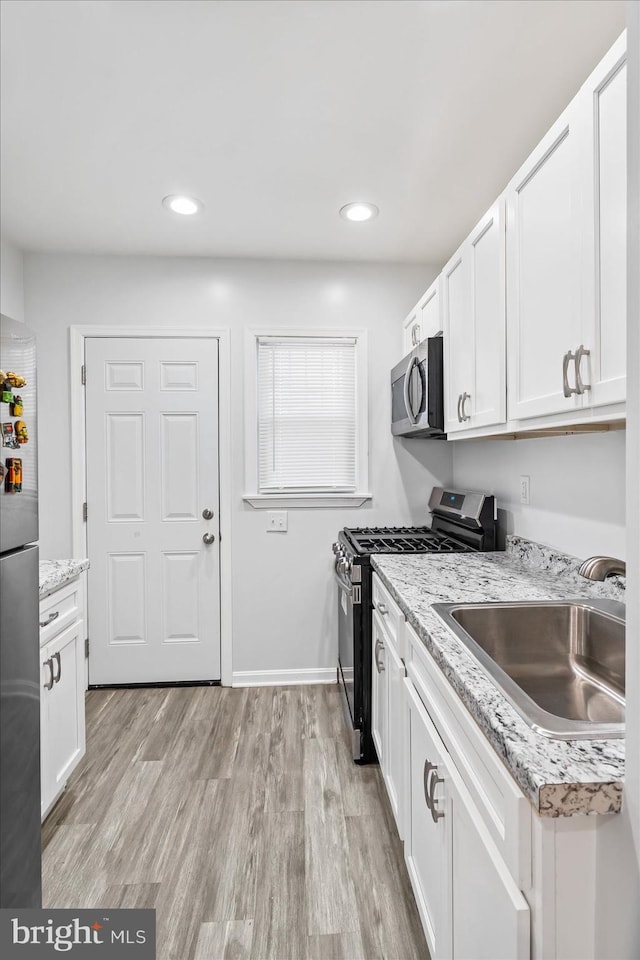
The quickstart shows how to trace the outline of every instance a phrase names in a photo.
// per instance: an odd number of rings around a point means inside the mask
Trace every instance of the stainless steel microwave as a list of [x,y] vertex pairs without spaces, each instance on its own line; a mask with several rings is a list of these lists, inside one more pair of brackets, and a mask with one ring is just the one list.
[[429,338],[423,341],[391,370],[391,427],[393,435],[403,437],[444,437],[443,350],[443,338],[439,336]]

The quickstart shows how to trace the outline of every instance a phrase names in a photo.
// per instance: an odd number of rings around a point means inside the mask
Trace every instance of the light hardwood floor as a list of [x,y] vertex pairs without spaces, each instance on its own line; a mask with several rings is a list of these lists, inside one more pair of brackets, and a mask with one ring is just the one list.
[[378,766],[356,766],[351,759],[336,685],[240,689],[205,687],[90,691],[87,696],[87,755],[43,827],[43,895],[45,907],[154,907],[157,912],[157,960],[378,960],[428,960],[428,953],[403,860],[402,852]]

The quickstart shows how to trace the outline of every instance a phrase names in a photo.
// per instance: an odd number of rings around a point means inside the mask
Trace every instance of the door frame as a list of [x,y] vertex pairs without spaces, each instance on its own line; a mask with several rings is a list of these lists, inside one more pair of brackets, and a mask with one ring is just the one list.
[[203,327],[109,326],[88,324],[69,326],[70,386],[72,547],[74,558],[87,558],[87,526],[83,516],[83,505],[86,499],[86,445],[85,390],[81,371],[85,363],[85,338],[151,339],[165,338],[186,339],[214,339],[218,341],[218,398],[220,529],[220,627],[221,685],[232,686],[232,580],[231,557],[231,406],[230,329]]

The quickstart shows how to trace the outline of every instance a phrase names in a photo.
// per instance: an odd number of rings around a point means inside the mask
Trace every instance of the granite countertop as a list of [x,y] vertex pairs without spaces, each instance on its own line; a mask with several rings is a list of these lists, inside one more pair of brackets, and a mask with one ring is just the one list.
[[41,599],[62,586],[78,577],[83,571],[89,569],[89,560],[63,559],[65,560],[48,560],[40,561],[39,568],[39,595]]
[[624,579],[615,576],[602,583],[593,583],[578,575],[579,560],[518,537],[507,537],[507,551],[491,554],[419,555],[379,555],[372,557],[372,564],[428,650],[539,815],[553,817],[595,813],[618,813],[621,807],[624,766],[624,739],[560,741],[535,733],[518,714],[485,671],[432,609],[433,603],[534,600],[605,597],[624,601]]

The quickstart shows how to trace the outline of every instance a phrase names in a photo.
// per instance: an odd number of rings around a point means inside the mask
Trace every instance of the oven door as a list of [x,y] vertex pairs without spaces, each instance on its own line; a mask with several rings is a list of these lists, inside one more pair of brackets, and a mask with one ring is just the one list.
[[339,681],[342,688],[345,711],[345,715],[351,727],[355,728],[358,724],[358,717],[355,700],[355,655],[356,639],[353,594],[353,587],[348,577],[337,571],[335,575],[338,588]]

